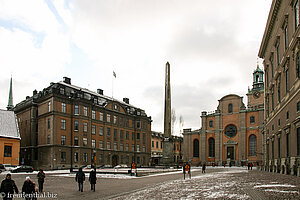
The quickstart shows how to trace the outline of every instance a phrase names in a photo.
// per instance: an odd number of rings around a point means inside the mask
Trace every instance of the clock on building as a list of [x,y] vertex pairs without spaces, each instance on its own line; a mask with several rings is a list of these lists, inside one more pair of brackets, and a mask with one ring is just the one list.
[[259,98],[260,97],[260,93],[261,92],[257,91],[253,93],[254,98]]
[[237,133],[237,129],[235,125],[228,125],[225,130],[225,135],[230,138],[235,137]]

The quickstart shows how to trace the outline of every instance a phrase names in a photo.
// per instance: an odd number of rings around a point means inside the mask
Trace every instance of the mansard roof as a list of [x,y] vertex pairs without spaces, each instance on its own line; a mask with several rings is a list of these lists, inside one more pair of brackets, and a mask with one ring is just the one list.
[[0,108],[0,137],[2,137],[20,139],[20,136],[17,121],[16,117],[13,111],[1,110]]

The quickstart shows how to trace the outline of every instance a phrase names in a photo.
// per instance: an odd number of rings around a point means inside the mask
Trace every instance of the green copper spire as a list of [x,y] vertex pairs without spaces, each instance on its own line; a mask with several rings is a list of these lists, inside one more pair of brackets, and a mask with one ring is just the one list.
[[10,82],[9,96],[7,108],[7,110],[13,110],[14,105],[13,107],[13,101],[12,86],[12,76]]

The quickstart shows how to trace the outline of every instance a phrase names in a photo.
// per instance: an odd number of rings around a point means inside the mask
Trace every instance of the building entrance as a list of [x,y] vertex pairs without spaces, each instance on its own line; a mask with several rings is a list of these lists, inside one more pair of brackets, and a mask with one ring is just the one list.
[[227,159],[234,160],[234,147],[227,147]]
[[112,167],[116,167],[114,166],[118,165],[118,156],[117,155],[113,155],[112,158]]

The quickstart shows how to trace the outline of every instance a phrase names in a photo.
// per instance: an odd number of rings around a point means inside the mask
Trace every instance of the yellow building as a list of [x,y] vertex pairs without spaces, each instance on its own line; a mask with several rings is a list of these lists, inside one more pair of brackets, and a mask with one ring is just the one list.
[[19,165],[20,140],[21,140],[18,128],[17,120],[13,111],[0,110],[0,163],[3,164]]

